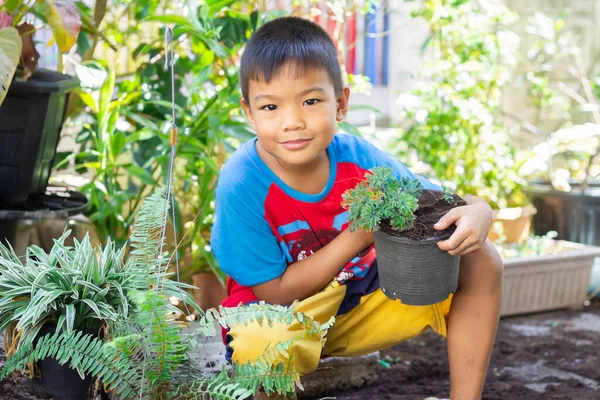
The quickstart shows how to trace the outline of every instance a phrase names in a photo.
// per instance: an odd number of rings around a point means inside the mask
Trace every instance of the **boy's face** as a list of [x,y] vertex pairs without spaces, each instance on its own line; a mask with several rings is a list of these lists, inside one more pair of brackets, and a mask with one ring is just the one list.
[[337,122],[343,120],[348,110],[349,88],[344,88],[341,93],[336,95],[334,88],[326,70],[314,68],[299,74],[293,67],[283,66],[270,82],[250,80],[248,88],[249,105],[242,99],[242,105],[257,135],[260,146],[283,167],[297,167],[310,164],[324,151],[331,142],[337,129]]

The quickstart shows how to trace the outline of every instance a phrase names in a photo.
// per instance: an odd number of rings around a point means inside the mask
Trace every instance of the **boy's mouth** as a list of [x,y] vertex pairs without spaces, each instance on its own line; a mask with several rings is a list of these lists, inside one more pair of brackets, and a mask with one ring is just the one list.
[[279,143],[282,145],[287,149],[290,150],[299,150],[305,148],[309,143],[312,139],[296,139],[294,140],[290,140],[283,142]]

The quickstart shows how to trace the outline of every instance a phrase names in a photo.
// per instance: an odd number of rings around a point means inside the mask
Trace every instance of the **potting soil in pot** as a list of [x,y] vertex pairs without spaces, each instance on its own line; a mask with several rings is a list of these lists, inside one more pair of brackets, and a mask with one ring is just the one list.
[[435,238],[447,238],[449,234],[452,234],[456,228],[453,224],[447,229],[443,231],[436,230],[434,226],[440,219],[452,209],[456,207],[466,205],[466,202],[459,196],[453,195],[454,200],[451,204],[445,200],[443,191],[423,190],[418,201],[419,206],[415,212],[416,217],[414,227],[405,231],[399,231],[392,229],[388,221],[381,222],[380,230],[388,235],[402,237],[417,241]]

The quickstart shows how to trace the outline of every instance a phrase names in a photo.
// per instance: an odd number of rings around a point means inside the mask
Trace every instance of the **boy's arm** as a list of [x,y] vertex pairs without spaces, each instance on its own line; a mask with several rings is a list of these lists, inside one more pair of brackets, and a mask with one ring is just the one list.
[[346,228],[332,241],[310,256],[289,266],[282,275],[270,281],[253,286],[253,291],[259,299],[270,303],[287,305],[296,300],[302,300],[313,295],[330,282],[352,258],[373,243],[373,234],[357,229],[354,233]]

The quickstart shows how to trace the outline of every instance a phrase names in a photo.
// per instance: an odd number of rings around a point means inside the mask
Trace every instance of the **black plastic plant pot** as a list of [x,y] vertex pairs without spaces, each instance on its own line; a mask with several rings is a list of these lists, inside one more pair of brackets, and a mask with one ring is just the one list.
[[444,300],[452,293],[456,291],[458,284],[460,257],[452,256],[438,248],[437,242],[444,239],[437,238],[419,241],[389,235],[377,230],[374,235],[375,246],[377,253],[377,265],[379,274],[380,286],[386,296],[393,300],[398,299],[404,304],[419,306],[435,304]]
[[[69,363],[62,365],[57,362],[56,359],[50,357],[39,361],[38,365],[40,369],[40,382],[45,391],[52,395],[64,400],[87,400],[92,380],[92,376],[86,376],[82,380],[77,370],[70,368]],[[55,333],[56,326],[44,325],[40,331],[39,336],[43,336]],[[98,329],[84,329],[84,334],[97,334]]]
[[0,107],[0,202],[14,204],[23,202],[31,194],[41,194],[45,192],[53,164],[65,114],[69,92],[79,86],[79,81],[73,77],[48,70],[38,70],[29,81],[13,80],[4,101]]

